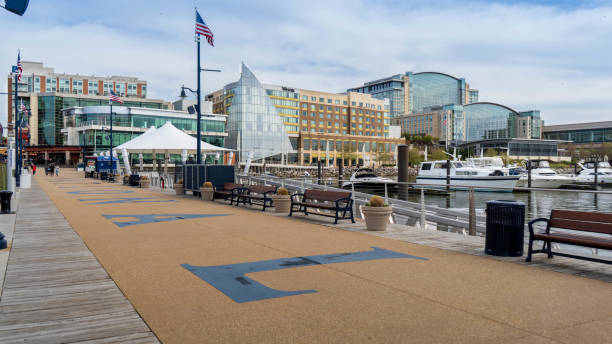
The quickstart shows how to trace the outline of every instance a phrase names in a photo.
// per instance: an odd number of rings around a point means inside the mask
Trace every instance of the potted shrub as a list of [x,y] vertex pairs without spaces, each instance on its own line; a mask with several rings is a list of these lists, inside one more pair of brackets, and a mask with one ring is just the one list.
[[125,175],[123,178],[123,185],[128,185],[129,183],[129,176]]
[[213,185],[210,181],[206,181],[202,186],[200,189],[201,195],[203,201],[212,201],[213,199],[214,193],[214,189]]
[[149,188],[150,186],[150,181],[148,177],[149,176],[141,176],[140,179],[140,187],[143,188]]
[[288,189],[284,188],[285,187],[281,187],[277,189],[276,194],[271,196],[276,213],[288,213],[290,210],[291,200]]
[[179,179],[174,185],[174,187],[176,195],[184,195],[185,193],[183,185],[183,179]]
[[392,207],[384,203],[384,200],[379,196],[373,196],[367,205],[363,206],[362,211],[365,219],[367,230],[374,231],[382,231],[386,230],[387,225],[389,221],[389,218],[392,212]]

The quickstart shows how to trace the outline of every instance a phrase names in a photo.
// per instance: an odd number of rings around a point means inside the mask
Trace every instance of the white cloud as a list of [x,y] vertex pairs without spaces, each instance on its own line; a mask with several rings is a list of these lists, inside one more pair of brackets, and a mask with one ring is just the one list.
[[[340,92],[368,81],[407,71],[439,71],[465,78],[472,87],[480,89],[480,100],[501,103],[520,110],[539,109],[548,124],[611,119],[612,64],[610,58],[612,35],[612,8],[603,6],[587,8],[567,9],[541,6],[489,4],[485,2],[435,3],[423,2],[410,7],[400,2],[340,1],[280,3],[276,2],[220,2],[203,6],[202,14],[215,33],[216,48],[210,48],[203,42],[202,61],[207,68],[221,68],[223,73],[203,73],[203,89],[209,92],[237,80],[240,60],[246,61],[261,81],[310,89]],[[17,17],[11,14],[0,14],[0,30],[11,35],[3,35],[3,48],[0,52],[0,65],[8,69],[14,62],[17,47],[21,47],[24,59],[41,61],[61,72],[103,75],[111,74],[136,76],[149,81],[149,97],[171,100],[175,98],[181,84],[195,88],[195,49],[192,37],[193,25],[191,4],[135,1],[124,11],[111,16],[97,8],[80,8],[83,20],[73,16],[68,22],[61,15],[72,2],[60,8],[36,8],[37,3],[31,3],[31,16]],[[3,99],[0,118],[6,118],[6,103]]]

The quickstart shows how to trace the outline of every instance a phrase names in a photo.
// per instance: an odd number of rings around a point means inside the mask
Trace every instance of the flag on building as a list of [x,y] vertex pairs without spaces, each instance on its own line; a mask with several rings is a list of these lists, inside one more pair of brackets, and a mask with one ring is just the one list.
[[198,40],[200,35],[202,35],[206,37],[207,41],[210,45],[214,47],[214,37],[212,32],[210,29],[203,20],[202,18],[196,10],[196,15],[195,32],[198,36]]
[[21,100],[21,104],[20,108],[21,112],[25,115],[27,114],[27,109],[23,103],[23,100]]
[[115,94],[111,89],[110,91],[110,97],[109,102],[116,102],[122,104],[123,104],[123,102],[117,94]]
[[17,62],[18,72],[18,81],[21,81],[22,75],[22,66],[20,58],[20,52],[18,49],[18,58]]

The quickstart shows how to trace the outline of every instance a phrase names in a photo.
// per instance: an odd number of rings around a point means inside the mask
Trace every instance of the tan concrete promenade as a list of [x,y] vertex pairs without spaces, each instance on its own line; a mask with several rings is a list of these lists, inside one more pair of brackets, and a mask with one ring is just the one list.
[[[210,203],[188,198],[84,179],[81,174],[63,170],[61,177],[36,176],[33,191],[47,194],[158,338],[165,343],[529,343],[606,343],[612,336],[612,286],[606,282],[510,263],[319,225],[297,218],[281,217],[227,205],[220,202]],[[251,285],[253,280],[269,288],[284,291],[315,290],[309,293],[240,303],[180,265],[213,266],[283,259],[296,267],[248,273],[236,283]],[[371,251],[373,247],[427,259],[396,258],[313,264],[309,257],[321,255],[345,256],[351,253]],[[35,207],[20,200],[20,208]],[[203,214],[224,216],[188,218]],[[173,221],[161,221],[164,213]],[[8,274],[5,289],[11,282]]]

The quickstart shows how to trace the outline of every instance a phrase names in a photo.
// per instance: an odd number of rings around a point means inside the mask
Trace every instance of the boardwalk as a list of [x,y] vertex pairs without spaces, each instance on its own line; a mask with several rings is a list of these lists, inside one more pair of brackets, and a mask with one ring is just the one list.
[[4,288],[0,301],[0,342],[4,344],[13,343],[76,343],[80,342],[95,343],[158,343],[156,338],[93,255],[48,197],[34,182],[32,189],[22,189],[14,235],[14,239],[8,263]]
[[[35,188],[23,194],[5,292],[7,298],[0,301],[0,338],[15,341],[34,338],[41,342],[75,342],[86,339],[72,334],[91,335],[97,331],[98,342],[131,341],[127,336],[144,334],[145,340],[154,339],[124,298],[100,302],[98,297],[83,297],[80,302],[61,302],[71,288],[44,287],[36,276],[48,274],[51,281],[61,285],[61,280],[80,279],[109,281],[109,295],[119,295],[113,280],[162,343],[572,343],[605,343],[612,335],[612,290],[607,282],[407,242],[408,238],[394,239],[321,225],[298,217],[279,216],[225,204],[221,201],[205,202],[192,198],[83,179],[81,174],[64,171],[62,178],[37,176]],[[82,244],[70,244],[76,236],[57,213],[31,211],[48,201],[47,194],[110,276],[110,280]],[[52,273],[44,272],[52,263],[41,258],[55,251],[65,260]],[[440,239],[423,235],[411,239],[426,244]],[[48,251],[37,241],[53,240]],[[81,261],[78,252],[83,250],[90,259]],[[63,336],[43,337],[65,329]],[[55,324],[57,328],[46,332],[45,324]],[[23,259],[14,270],[13,258]],[[19,256],[20,250],[30,247],[29,253]],[[47,222],[41,220],[47,214],[54,220]],[[13,305],[22,309],[8,314]],[[48,235],[52,227],[60,236]],[[30,223],[20,221],[24,214]],[[42,229],[25,229],[37,225]]]

